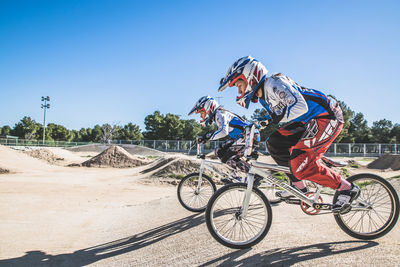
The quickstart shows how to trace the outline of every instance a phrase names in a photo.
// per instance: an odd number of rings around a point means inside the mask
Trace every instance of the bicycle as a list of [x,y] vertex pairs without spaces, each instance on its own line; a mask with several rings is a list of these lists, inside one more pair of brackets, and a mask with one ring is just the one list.
[[[206,160],[206,155],[201,153],[201,145],[196,139],[195,144],[197,147],[196,158],[201,160],[199,172],[189,174],[181,180],[177,188],[177,194],[180,204],[186,209],[193,212],[203,212],[206,208],[209,200],[217,189],[216,184],[212,178],[204,173],[205,168],[217,173],[220,177],[224,177],[220,180],[226,183],[234,183],[241,182],[246,183],[247,177],[238,175],[237,171],[231,167],[225,164],[231,171],[232,175],[225,174],[212,167],[214,165],[224,165],[224,163],[210,160]],[[261,183],[258,188],[262,189],[269,198],[270,203],[277,203],[282,200],[274,195],[277,190],[277,187],[273,185],[265,183]]]
[[[261,176],[270,183],[278,186],[288,191],[296,197],[296,199],[288,199],[286,203],[299,205],[304,212],[309,215],[323,214],[321,210],[328,214],[332,213],[332,204],[324,202],[321,195],[322,186],[317,185],[316,191],[305,194],[271,175],[264,170],[281,171],[290,174],[290,168],[281,166],[257,162],[250,156],[251,150],[251,132],[255,130],[254,124],[246,134],[246,149],[245,154],[248,158],[251,165],[247,179],[248,183],[237,183],[224,186],[214,193],[210,200],[206,210],[206,219],[207,227],[211,234],[219,243],[230,248],[243,249],[251,247],[258,243],[265,237],[269,230],[272,222],[272,211],[270,203],[263,193],[258,188],[253,187],[254,175]],[[365,173],[352,176],[346,179],[361,187],[361,194],[346,211],[334,215],[335,220],[341,229],[349,235],[357,239],[370,240],[385,236],[395,225],[399,216],[399,198],[393,186],[383,178],[373,174]],[[333,204],[337,200],[338,192],[336,191],[333,198]]]

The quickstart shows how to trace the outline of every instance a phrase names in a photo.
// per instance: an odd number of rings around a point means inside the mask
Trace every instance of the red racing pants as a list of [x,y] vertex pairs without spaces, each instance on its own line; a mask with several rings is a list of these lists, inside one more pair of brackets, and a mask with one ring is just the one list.
[[273,133],[267,141],[268,150],[276,162],[280,165],[290,167],[292,174],[288,175],[291,181],[309,180],[333,189],[338,189],[341,181],[341,175],[330,169],[319,160],[329,148],[332,143],[342,130],[343,124],[340,120],[321,118],[316,118],[311,120],[306,124],[299,122],[290,123],[281,128],[277,131]]

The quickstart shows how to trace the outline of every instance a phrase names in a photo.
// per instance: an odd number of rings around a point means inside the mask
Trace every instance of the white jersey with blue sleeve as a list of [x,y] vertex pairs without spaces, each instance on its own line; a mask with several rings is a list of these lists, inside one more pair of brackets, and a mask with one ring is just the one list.
[[300,86],[288,77],[281,74],[276,74],[265,79],[263,87],[263,95],[259,100],[268,113],[273,122],[284,122],[297,121],[307,123],[311,118],[324,117],[333,119],[337,118],[336,113],[332,107],[334,100],[317,90],[305,88]]
[[218,130],[214,132],[210,138],[210,140],[215,140],[220,139],[229,135],[232,139],[236,141],[243,137],[243,133],[245,132],[245,127],[250,124],[246,122],[238,116],[222,108],[217,108],[215,116],[215,121],[218,127]]

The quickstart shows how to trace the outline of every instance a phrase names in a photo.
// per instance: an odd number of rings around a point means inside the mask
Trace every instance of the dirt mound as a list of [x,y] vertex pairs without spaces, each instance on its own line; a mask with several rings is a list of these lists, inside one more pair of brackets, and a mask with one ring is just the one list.
[[63,160],[63,158],[61,158],[57,157],[54,153],[47,149],[43,149],[35,149],[23,151],[27,154],[32,157],[40,159],[45,160],[50,163],[54,163],[60,160]]
[[150,167],[140,172],[141,174],[145,174],[153,171],[162,167],[167,164],[171,161],[175,159],[172,157],[167,158],[163,157],[164,158],[161,158],[152,164],[154,166],[148,166]]
[[149,163],[152,161],[145,158],[139,157],[135,157],[122,148],[118,146],[110,146],[106,150],[94,157],[82,163],[82,166],[91,167],[106,167],[123,168],[127,168],[141,166]]
[[198,162],[188,159],[177,158],[172,162],[154,174],[156,176],[162,176],[162,177],[174,175],[182,175],[186,176],[187,174],[195,172],[199,172],[200,168],[200,164]]
[[[180,155],[174,157],[166,158],[162,160],[160,159],[157,165],[158,168],[151,168],[155,172],[151,175],[158,177],[167,177],[178,178],[181,176],[185,176],[191,173],[196,173],[200,171],[200,161],[191,157]],[[222,164],[210,164],[211,169],[204,169],[205,174],[217,178],[225,176],[233,175],[233,170],[226,165]],[[147,173],[147,170],[143,171]]]
[[[165,153],[160,151],[145,147],[141,146],[134,145],[128,144],[120,144],[122,145],[118,145],[118,146],[123,148],[131,154],[133,155],[148,156],[160,156],[165,155]],[[88,144],[90,145],[85,145],[67,148],[66,149],[73,152],[95,152],[100,153],[106,150],[112,146],[113,145],[99,144]]]
[[368,168],[373,169],[385,169],[400,170],[400,155],[396,155],[386,154],[367,165]]

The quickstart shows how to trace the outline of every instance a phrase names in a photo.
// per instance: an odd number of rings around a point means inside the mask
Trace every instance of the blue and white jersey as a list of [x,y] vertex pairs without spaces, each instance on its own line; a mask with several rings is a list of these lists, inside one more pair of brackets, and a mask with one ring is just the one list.
[[246,126],[251,125],[245,121],[238,116],[222,108],[217,108],[215,115],[215,122],[218,126],[218,130],[213,133],[210,140],[215,140],[220,139],[229,135],[233,140],[237,141],[242,138],[243,138]]
[[313,89],[308,89],[300,86],[288,77],[281,74],[276,74],[264,80],[263,97],[259,99],[264,108],[266,108],[270,116],[262,119],[267,119],[271,118],[275,122],[288,122],[293,121],[306,123],[313,118],[320,117],[335,119],[342,121],[341,114],[338,114],[337,108],[338,106],[337,102],[332,98],[328,97],[321,92]]

